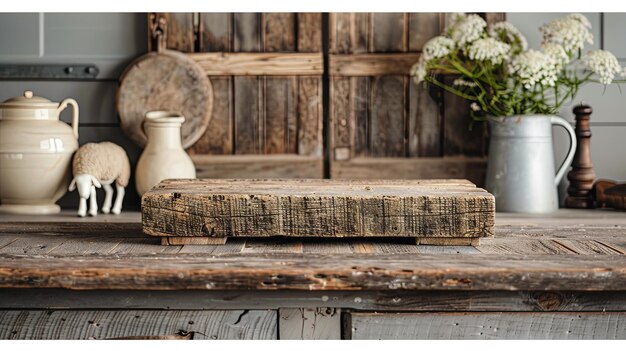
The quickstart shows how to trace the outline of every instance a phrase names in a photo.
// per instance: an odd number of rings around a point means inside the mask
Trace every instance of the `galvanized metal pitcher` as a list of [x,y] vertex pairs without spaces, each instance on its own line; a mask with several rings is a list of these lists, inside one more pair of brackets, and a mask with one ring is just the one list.
[[[491,134],[487,172],[486,189],[496,197],[496,210],[504,212],[547,213],[558,210],[558,200],[557,187],[573,159],[576,148],[576,139],[574,130],[568,122],[561,117],[541,115],[525,115],[490,119]],[[552,135],[552,125],[563,126],[567,131],[570,138],[570,148],[564,161],[555,173],[554,154]]]

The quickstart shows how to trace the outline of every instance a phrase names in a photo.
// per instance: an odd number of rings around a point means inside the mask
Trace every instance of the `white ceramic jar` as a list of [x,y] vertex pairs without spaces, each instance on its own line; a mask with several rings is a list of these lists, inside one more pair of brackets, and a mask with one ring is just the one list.
[[[68,98],[59,103],[40,97],[34,96],[32,91],[26,91],[23,96],[9,99],[0,104],[0,212],[23,214],[42,214],[59,213],[60,207],[54,203],[67,191],[71,169],[72,156],[78,147],[78,130],[79,110],[76,101]],[[70,104],[73,108],[72,127],[59,120],[59,115]]]
[[135,175],[137,192],[140,196],[164,179],[191,179],[196,177],[195,167],[191,159],[182,147],[181,138],[181,127],[185,119],[180,113],[166,111],[151,111],[146,114],[143,126],[148,141],[145,148],[138,161]]

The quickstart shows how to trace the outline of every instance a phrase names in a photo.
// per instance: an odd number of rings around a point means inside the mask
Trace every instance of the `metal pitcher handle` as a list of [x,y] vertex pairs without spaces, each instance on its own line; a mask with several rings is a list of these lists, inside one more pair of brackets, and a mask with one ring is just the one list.
[[72,125],[73,133],[76,139],[78,140],[78,136],[79,114],[79,108],[78,104],[74,99],[70,98],[66,98],[60,103],[57,109],[59,113],[67,108],[68,105],[71,105],[73,109],[72,118]]
[[571,163],[575,154],[577,147],[577,141],[574,129],[566,120],[561,117],[555,116],[551,116],[551,124],[561,126],[567,131],[570,139],[570,148],[563,162],[559,168],[555,176],[555,185],[558,186],[560,182]]

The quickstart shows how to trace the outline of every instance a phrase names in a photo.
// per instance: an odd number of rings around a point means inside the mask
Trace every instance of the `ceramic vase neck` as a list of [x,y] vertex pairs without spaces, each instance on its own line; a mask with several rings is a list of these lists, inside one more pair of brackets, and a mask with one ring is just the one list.
[[182,148],[181,139],[181,124],[177,124],[169,123],[166,125],[161,125],[153,123],[147,123],[146,128],[146,132],[148,139],[148,144],[161,148],[169,148],[167,149],[175,148],[180,149]]
[[170,149],[182,149],[181,132],[181,126],[185,119],[183,116],[174,112],[162,111],[154,111],[146,113],[146,119],[144,123],[144,127],[148,140],[148,147],[154,147]]

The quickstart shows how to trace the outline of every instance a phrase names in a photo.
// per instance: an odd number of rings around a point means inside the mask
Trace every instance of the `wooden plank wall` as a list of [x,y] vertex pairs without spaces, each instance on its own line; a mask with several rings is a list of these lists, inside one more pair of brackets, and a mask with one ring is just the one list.
[[[323,177],[324,148],[328,149],[329,168],[325,174],[333,178],[467,178],[481,186],[484,179],[487,147],[486,126],[471,123],[467,102],[443,91],[415,84],[409,74],[411,65],[416,62],[424,44],[442,31],[445,25],[445,13],[332,13],[328,15],[328,42],[322,40],[322,14],[316,13],[171,13],[162,15],[168,19],[168,47],[188,53],[209,73],[215,94],[213,116],[205,135],[188,150],[197,166],[199,177]],[[329,116],[323,117],[322,89],[327,83],[329,91]],[[483,13],[488,22],[502,20],[503,13]],[[322,70],[322,46],[328,46],[327,71]],[[328,119],[327,140],[323,140],[324,117]],[[297,56],[305,53],[317,54],[309,57]]]
[[[190,53],[221,53],[217,57],[197,54],[193,56],[209,74],[214,92],[214,105],[210,124],[201,139],[188,150],[197,166],[199,177],[292,177],[321,178],[323,174],[322,155],[323,151],[322,128],[322,112],[321,13],[199,13],[166,13],[161,15],[168,20],[168,48]],[[277,69],[285,69],[284,73],[274,71],[269,74],[254,74],[254,53],[297,53],[317,53],[319,57],[319,70],[311,69],[295,74],[285,68],[285,61],[280,61]],[[269,61],[273,59],[289,58],[289,54],[277,56],[262,56],[256,60],[256,67],[264,72],[271,69]],[[224,60],[225,53],[249,53],[241,56],[239,70],[233,70],[233,60]],[[215,72],[214,66],[217,61],[230,70]],[[307,64],[307,57],[297,56],[292,61]],[[226,158],[213,155],[231,155]]]
[[[330,18],[330,74],[331,178],[467,178],[479,184],[483,183],[487,140],[484,126],[477,124],[471,129],[468,105],[461,99],[437,89],[429,89],[414,83],[409,75],[411,65],[416,62],[423,45],[431,38],[439,34],[445,26],[445,14],[437,13],[331,13]],[[490,14],[488,18],[493,21],[495,17]]]

